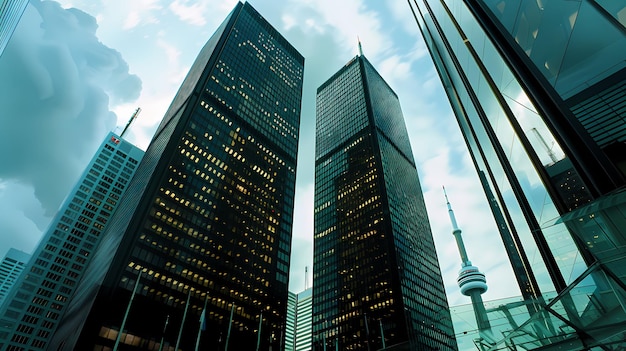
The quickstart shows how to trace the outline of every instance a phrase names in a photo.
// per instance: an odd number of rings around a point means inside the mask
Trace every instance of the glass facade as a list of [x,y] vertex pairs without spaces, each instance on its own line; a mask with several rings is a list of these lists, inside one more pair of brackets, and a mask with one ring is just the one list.
[[398,344],[409,345],[411,349],[456,350],[443,284],[414,160],[397,96],[363,56],[357,56],[320,87],[317,93],[316,174],[314,227],[313,346],[317,351],[331,346],[344,350],[372,350]]
[[[493,28],[490,32],[497,32],[507,60],[521,62],[528,72],[515,72],[524,86],[537,86],[534,90],[543,90],[542,94],[552,99],[560,113],[569,118],[560,120],[540,110],[548,110],[548,103],[535,97],[540,114],[544,115],[554,137],[573,160],[594,198],[624,185],[626,128],[624,121],[626,92],[625,87],[626,67],[623,58],[626,54],[626,32],[623,19],[626,8],[624,3],[589,0],[538,2],[518,1],[487,1],[471,6],[471,10],[483,19],[482,23],[490,23]],[[598,160],[589,162],[587,154]],[[598,171],[594,166],[601,166]]]
[[[293,216],[296,163],[304,58],[248,4],[239,3],[201,51],[157,131],[120,210],[110,230],[121,233],[102,245],[98,255],[100,266],[94,266],[92,279],[85,281],[55,343],[64,349],[108,350],[114,343],[132,291],[140,274],[138,289],[121,341],[127,350],[173,350],[180,339],[180,349],[192,349],[199,333],[202,348],[240,350],[260,349],[277,348],[284,344],[288,294],[287,290]],[[200,331],[199,317],[206,303],[206,328]]]
[[290,292],[288,309],[287,326],[287,334],[284,351],[312,351],[312,288],[309,288],[297,294]]
[[[461,2],[453,2],[449,5],[443,2],[422,2],[412,6],[445,84],[449,85],[448,94],[477,170],[485,174],[483,186],[493,190],[494,198],[505,214],[510,233],[517,234],[540,290],[551,291],[564,288],[570,272],[586,268],[575,244],[564,225],[554,225],[559,214],[555,205],[534,166],[537,162],[550,165],[552,157],[565,163],[569,162],[554,139],[548,139],[549,131],[527,95],[492,43],[487,39],[472,15]],[[525,152],[532,136],[539,146],[541,140],[551,147],[550,151],[542,149],[540,154]],[[562,258],[557,262],[551,252],[558,252]],[[520,129],[528,131],[528,135],[518,133]],[[423,16],[430,11],[436,16]],[[528,274],[518,269],[515,274]],[[446,35],[439,36],[436,30]],[[518,118],[509,118],[512,114]]]
[[117,207],[144,154],[143,151],[112,133],[109,133],[81,177],[52,221],[48,229],[12,290],[7,295],[6,303],[0,307],[0,349],[5,350],[45,350],[60,321],[61,317],[66,310],[70,299],[93,257],[93,253],[104,236],[105,229]]
[[297,294],[290,291],[288,295],[287,316],[286,320],[285,335],[285,343],[284,349],[288,351],[293,351],[295,347],[295,334],[296,318],[297,298]]
[[28,0],[0,0],[0,56],[2,55],[18,24],[29,2]]
[[312,288],[310,288],[298,294],[298,302],[296,312],[297,317],[295,341],[295,351],[310,351],[312,348]]
[[[626,96],[624,92],[626,37],[623,19],[626,3],[589,0],[569,1],[502,0],[468,1],[444,1],[410,0],[409,5],[421,30],[450,101],[491,205],[501,209],[503,216],[498,221],[504,245],[514,244],[519,250],[507,250],[516,275],[525,276],[518,281],[524,299],[541,308],[528,308],[529,313],[551,311],[546,295],[555,290],[564,314],[558,318],[575,331],[574,337],[589,345],[609,345],[613,342],[600,333],[587,333],[595,317],[590,303],[568,293],[591,268],[603,272],[591,275],[597,295],[606,285],[600,275],[606,274],[619,283],[626,274],[618,265],[624,263],[625,234],[619,224],[625,221],[624,137]],[[600,305],[607,304],[617,316],[625,312],[610,302],[614,299],[608,296]],[[622,295],[624,286],[617,283],[606,294]],[[588,320],[586,327],[579,324],[578,319]]]
[[10,248],[0,264],[0,306],[1,306],[5,298],[20,275],[24,268],[30,258],[30,255],[17,249]]
[[[613,276],[609,275],[598,265],[593,265],[561,294],[546,293],[541,300],[512,298],[484,302],[491,327],[491,335],[502,336],[498,338],[486,338],[484,333],[480,333],[473,317],[472,305],[452,306],[451,313],[456,337],[461,351],[485,350],[496,351],[553,349],[562,350],[623,350],[623,326],[626,321],[626,315],[620,312],[626,291],[621,283]],[[533,311],[532,305],[544,305],[538,313]]]

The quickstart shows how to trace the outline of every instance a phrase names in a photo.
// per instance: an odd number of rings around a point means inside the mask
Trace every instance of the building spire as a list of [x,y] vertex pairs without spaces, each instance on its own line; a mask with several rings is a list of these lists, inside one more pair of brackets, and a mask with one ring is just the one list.
[[358,44],[359,56],[363,56],[363,54],[361,42],[359,37],[357,35]]
[[463,266],[471,266],[471,262],[469,261],[467,253],[461,235],[462,231],[458,226],[455,216],[445,190],[445,185],[443,188],[444,195],[446,199],[447,206],[450,219],[453,228],[452,233],[456,240],[460,255],[461,255],[462,263]]

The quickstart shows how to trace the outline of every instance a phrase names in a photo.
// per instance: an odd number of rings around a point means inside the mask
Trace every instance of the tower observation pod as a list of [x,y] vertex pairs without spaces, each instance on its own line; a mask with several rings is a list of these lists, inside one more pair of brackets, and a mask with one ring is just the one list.
[[460,290],[462,294],[471,298],[472,303],[477,324],[479,331],[483,332],[490,331],[490,325],[483,302],[481,295],[486,292],[488,288],[486,280],[485,274],[479,271],[478,267],[472,265],[468,257],[461,234],[462,232],[458,226],[444,187],[443,189],[447,204],[449,214],[453,229],[452,232],[455,238],[458,247],[462,262],[462,266],[459,272],[459,276],[457,280]]

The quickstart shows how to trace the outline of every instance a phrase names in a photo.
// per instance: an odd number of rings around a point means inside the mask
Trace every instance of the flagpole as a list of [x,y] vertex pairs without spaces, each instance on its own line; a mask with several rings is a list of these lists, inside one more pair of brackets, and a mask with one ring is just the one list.
[[179,350],[179,346],[185,321],[188,310],[190,300],[191,290],[192,289],[189,289],[187,301],[184,312],[183,317],[179,331],[179,332],[176,344],[175,349],[174,351],[178,351]]
[[140,270],[138,274],[136,282],[129,301],[123,320],[114,345],[113,351],[117,351],[121,338],[130,310],[135,295],[138,287],[141,276],[142,271]]
[[323,351],[326,351],[326,346],[327,348],[326,341],[326,326],[327,322],[328,321],[324,320],[323,329],[324,327],[323,334],[323,340],[324,344],[323,347]]
[[232,323],[235,305],[233,302],[231,309],[231,313],[230,316],[229,323],[226,340],[225,345],[225,351],[228,351],[228,346],[231,330]]
[[367,318],[367,314],[365,312],[364,315],[366,331],[366,334],[367,350],[370,351],[370,338],[368,322]]
[[384,333],[383,325],[382,324],[382,320],[379,320],[380,329],[382,342],[383,350],[387,349],[386,348]]
[[261,334],[262,320],[262,310],[260,314],[259,325],[257,335],[257,344],[256,351],[259,351],[260,345]]
[[159,347],[159,351],[162,351],[163,347],[164,339],[167,326],[169,322],[169,314],[168,314],[166,319],[162,334],[161,342]]
[[195,351],[198,351],[201,334],[201,332],[203,329],[203,325],[206,318],[206,307],[207,305],[208,293],[205,297],[205,300],[204,305],[200,318],[200,323],[198,331],[195,349]]

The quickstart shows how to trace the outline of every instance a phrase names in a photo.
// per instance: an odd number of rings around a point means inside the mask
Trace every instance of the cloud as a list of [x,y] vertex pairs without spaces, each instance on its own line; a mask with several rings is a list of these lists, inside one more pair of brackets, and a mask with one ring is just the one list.
[[105,135],[116,126],[116,115],[109,110],[110,105],[130,102],[138,98],[141,88],[141,79],[128,73],[128,66],[118,52],[102,44],[96,35],[97,23],[93,17],[77,9],[63,9],[57,2],[32,0],[27,8],[10,42],[0,60],[0,104],[2,111],[0,118],[0,146],[5,152],[0,153],[0,178],[8,187],[18,186],[22,194],[33,194],[40,205],[37,210],[29,203],[15,202],[14,192],[5,190],[0,200],[0,207],[14,206],[12,213],[17,214],[0,221],[1,247],[9,249],[8,236],[17,237],[25,234],[14,230],[23,226],[25,232],[33,232],[32,227],[23,223],[36,218],[40,223],[41,210],[49,220],[73,185]]
[[135,27],[139,25],[141,21],[141,18],[139,13],[135,11],[130,11],[132,12],[129,12],[125,20],[123,28],[127,30]]
[[183,0],[176,0],[170,4],[168,8],[177,16],[178,16],[180,20],[190,24],[198,26],[204,26],[207,22],[204,16],[203,11],[206,6],[200,3],[196,3],[196,2],[189,4],[189,1]]
[[357,46],[357,37],[361,40],[366,56],[373,59],[391,49],[393,40],[385,34],[379,14],[365,6],[363,0],[344,0],[340,1],[330,0],[290,0],[290,13],[297,17],[299,22],[304,23],[309,30],[313,29],[319,33],[331,32],[333,40],[342,50],[356,54]]
[[37,243],[41,235],[41,231],[45,229],[49,220],[46,216],[39,201],[35,196],[32,187],[21,184],[16,181],[1,181],[0,186],[0,257],[3,257],[6,252],[10,248],[15,248],[30,253],[32,249]]
[[172,65],[177,66],[179,65],[179,58],[181,54],[181,51],[175,46],[171,44],[160,38],[156,41],[157,46],[161,48],[165,53],[168,60],[168,63]]
[[403,1],[388,1],[384,3],[386,4],[390,12],[396,23],[400,24],[404,32],[414,37],[414,39],[419,41],[423,41],[421,36],[419,33],[419,29],[411,11],[407,3]]
[[120,13],[119,9],[125,9],[126,16],[124,20],[123,28],[126,30],[132,29],[142,25],[159,23],[159,13],[154,13],[162,9],[162,5],[159,5],[159,0],[136,0],[129,2],[120,2],[116,8],[118,9],[118,16]]
[[295,17],[289,14],[286,13],[282,15],[282,18],[283,28],[288,31],[297,25],[297,21]]

